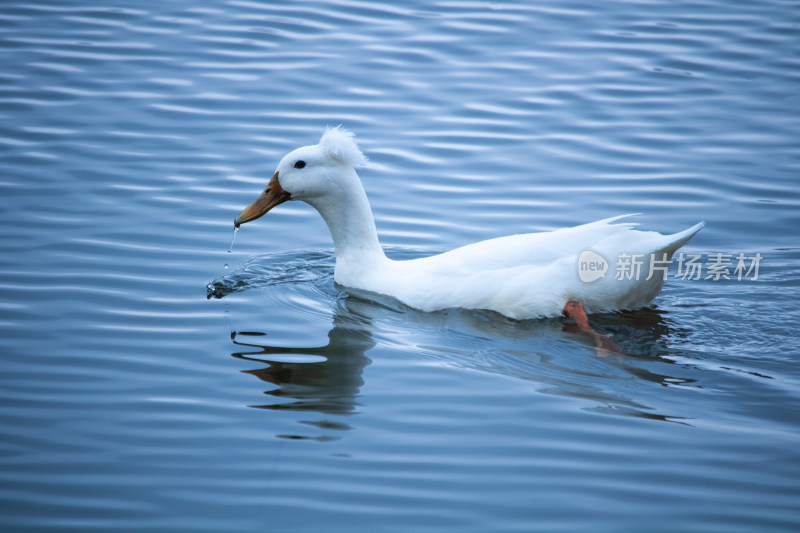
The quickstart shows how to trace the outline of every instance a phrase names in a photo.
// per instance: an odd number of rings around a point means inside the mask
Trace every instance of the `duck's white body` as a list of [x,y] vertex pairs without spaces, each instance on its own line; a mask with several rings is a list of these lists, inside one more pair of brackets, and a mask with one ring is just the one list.
[[[668,258],[703,227],[701,223],[672,236],[634,230],[631,223],[614,223],[623,216],[550,232],[520,234],[478,242],[442,254],[414,260],[396,261],[386,257],[379,243],[373,216],[364,189],[354,169],[366,161],[348,132],[335,128],[326,132],[318,145],[300,148],[285,156],[263,196],[239,215],[237,225],[257,218],[279,203],[289,199],[305,200],[319,211],[330,229],[336,252],[335,281],[345,287],[391,296],[407,305],[425,311],[458,308],[493,310],[515,320],[560,315],[567,301],[578,301],[590,312],[632,309],[648,304],[661,290],[663,275],[658,269],[650,276],[650,260]],[[582,281],[578,273],[578,256],[589,249],[608,261],[605,276],[590,282]],[[640,270],[617,272],[615,268],[620,254],[642,260]]]

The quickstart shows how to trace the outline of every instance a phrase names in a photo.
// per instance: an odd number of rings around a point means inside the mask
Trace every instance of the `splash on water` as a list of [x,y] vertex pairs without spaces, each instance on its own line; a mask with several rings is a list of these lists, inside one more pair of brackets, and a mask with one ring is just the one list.
[[[250,257],[241,264],[228,270],[206,285],[207,298],[222,298],[229,294],[285,283],[325,283],[333,277],[335,265],[335,251],[328,249],[308,249],[280,252]],[[423,254],[420,250],[395,246],[384,247],[390,258],[401,260],[412,259],[441,252],[441,250],[426,250]],[[374,299],[376,295],[371,295],[366,299]]]
[[222,298],[228,294],[253,289],[285,283],[317,283],[332,277],[334,268],[335,258],[333,251],[325,250],[300,250],[256,256],[249,258],[239,265],[207,284],[207,298]]

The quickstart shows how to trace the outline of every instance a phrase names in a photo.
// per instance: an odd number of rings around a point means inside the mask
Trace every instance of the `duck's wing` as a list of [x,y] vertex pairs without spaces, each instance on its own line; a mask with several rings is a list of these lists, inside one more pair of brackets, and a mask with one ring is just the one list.
[[[633,223],[614,223],[624,217],[615,217],[583,225],[544,233],[521,234],[483,241],[431,257],[393,263],[393,270],[384,278],[385,286],[376,291],[394,295],[408,305],[428,311],[453,307],[494,310],[512,318],[529,318],[559,314],[565,303],[572,300],[580,302],[591,312],[636,308],[647,303],[660,291],[662,280],[657,276],[646,279],[652,253],[660,261],[664,252],[668,258],[704,226],[703,222],[676,234],[664,235],[656,232],[633,230]],[[621,254],[640,255],[642,276],[635,279],[616,279],[615,271],[594,283],[585,283],[579,280],[577,265],[578,255],[585,250],[593,250],[607,260],[609,269],[614,269]]]
[[[622,215],[582,225],[545,232],[512,235],[478,242],[458,248],[442,254],[416,260],[427,269],[434,269],[451,275],[460,274],[467,274],[478,271],[502,269],[525,265],[530,266],[547,265],[561,258],[573,256],[614,236],[620,238],[637,224],[628,222],[614,223],[621,219],[633,215]],[[662,236],[654,232],[647,232]]]

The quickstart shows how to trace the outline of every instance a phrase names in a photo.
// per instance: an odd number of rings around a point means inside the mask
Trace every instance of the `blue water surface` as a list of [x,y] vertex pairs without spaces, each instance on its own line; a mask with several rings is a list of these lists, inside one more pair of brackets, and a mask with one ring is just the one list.
[[[795,1],[437,1],[373,2],[354,0],[170,2],[111,0],[99,3],[11,0],[0,7],[0,528],[4,531],[175,531],[732,532],[800,530],[800,243],[800,11]],[[333,284],[333,246],[323,221],[310,206],[291,201],[242,229],[230,254],[233,217],[259,194],[286,151],[316,142],[326,127],[341,124],[355,132],[371,164],[360,171],[386,252],[394,258],[420,257],[478,240],[520,232],[544,231],[632,212],[643,228],[674,233],[703,220],[708,224],[683,251],[707,259],[717,253],[762,257],[757,276],[668,280],[652,308],[591,317],[598,332],[612,335],[620,353],[606,353],[560,318],[520,322],[473,310],[421,313],[387,299],[367,299]]]

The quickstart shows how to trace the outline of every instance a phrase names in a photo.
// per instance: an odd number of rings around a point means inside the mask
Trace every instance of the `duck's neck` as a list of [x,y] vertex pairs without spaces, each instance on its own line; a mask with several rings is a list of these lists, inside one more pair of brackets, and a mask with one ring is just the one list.
[[363,278],[380,267],[386,258],[379,242],[373,215],[364,188],[354,170],[349,169],[347,179],[342,182],[339,189],[322,197],[312,199],[308,202],[316,208],[326,222],[334,242],[336,257],[336,281],[343,284],[354,286],[356,281]]

